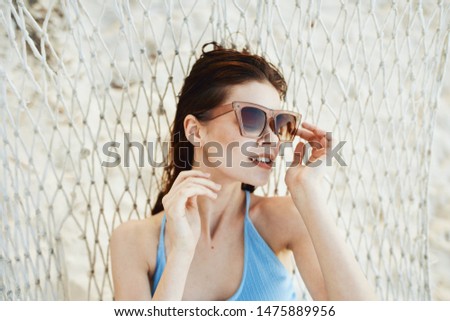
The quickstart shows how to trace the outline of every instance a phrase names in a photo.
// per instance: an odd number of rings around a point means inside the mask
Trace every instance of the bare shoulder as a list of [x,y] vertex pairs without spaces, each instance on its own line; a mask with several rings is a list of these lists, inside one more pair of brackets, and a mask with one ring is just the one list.
[[129,264],[136,264],[142,268],[146,268],[148,272],[152,273],[155,263],[158,240],[162,217],[162,212],[140,220],[131,220],[123,223],[113,230],[110,240],[110,244],[112,259],[116,256],[118,260],[125,260]]
[[295,210],[297,214],[297,209],[290,195],[284,196],[259,196],[253,195],[256,199],[255,205],[257,205],[264,210],[263,213],[268,214],[268,213],[272,214],[271,217],[276,216],[285,216],[285,214],[293,215]]
[[282,227],[295,221],[302,217],[300,215],[291,197],[292,196],[272,196],[268,197],[264,196],[258,196],[254,195],[254,203],[255,219],[262,220],[274,226],[278,226]]
[[294,237],[295,237],[300,233],[302,234],[307,232],[300,214],[293,201],[291,196],[273,196],[269,197],[253,195],[252,200],[253,205],[250,211],[250,215],[255,226],[261,235],[277,254],[278,251],[290,248]]
[[151,299],[151,278],[155,269],[159,230],[161,223],[162,216],[159,212],[158,214],[141,220],[133,220],[123,223],[114,230],[111,236],[110,241],[112,275],[114,287],[114,300],[147,300]]

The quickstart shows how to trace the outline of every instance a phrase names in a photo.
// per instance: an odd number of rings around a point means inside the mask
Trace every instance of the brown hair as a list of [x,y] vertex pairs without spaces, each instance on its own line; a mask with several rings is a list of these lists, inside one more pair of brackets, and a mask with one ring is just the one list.
[[[164,168],[163,179],[163,187],[152,210],[153,215],[163,210],[162,201],[163,196],[169,192],[176,178],[180,172],[192,169],[194,146],[187,140],[184,128],[184,119],[190,113],[200,121],[208,121],[208,111],[221,104],[227,97],[229,86],[245,83],[249,81],[269,81],[279,93],[281,100],[285,98],[287,87],[286,81],[276,67],[261,56],[252,54],[247,50],[227,49],[214,42],[203,45],[202,54],[193,66],[188,76],[185,80],[179,96],[175,118],[171,130],[171,146],[168,165]],[[243,183],[241,188],[253,192],[256,187]],[[205,51],[207,45],[213,45],[213,50]]]

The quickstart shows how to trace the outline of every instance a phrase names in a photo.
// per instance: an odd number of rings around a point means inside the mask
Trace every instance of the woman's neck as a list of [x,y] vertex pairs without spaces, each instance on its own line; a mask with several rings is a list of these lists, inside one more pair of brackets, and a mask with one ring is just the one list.
[[241,182],[235,182],[228,184],[223,184],[221,190],[217,193],[218,197],[215,200],[205,196],[197,196],[197,202],[201,220],[201,238],[208,243],[212,243],[215,235],[217,231],[235,222],[237,218],[243,216],[245,209],[245,192],[241,188]]

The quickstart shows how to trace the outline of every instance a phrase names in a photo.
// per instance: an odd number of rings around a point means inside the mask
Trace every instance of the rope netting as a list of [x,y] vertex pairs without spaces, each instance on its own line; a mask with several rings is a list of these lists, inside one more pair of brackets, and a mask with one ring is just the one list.
[[[430,299],[427,245],[427,189],[431,146],[437,101],[447,57],[449,22],[449,3],[444,1],[286,1],[264,0],[130,1],[8,0],[0,3],[0,211],[1,217],[0,298],[5,300],[79,299],[111,300],[112,292],[108,242],[112,230],[126,220],[147,218],[161,186],[162,165],[167,147],[169,128],[175,114],[176,98],[184,78],[199,55],[202,44],[213,40],[225,44],[235,43],[239,49],[245,46],[265,56],[284,72],[289,88],[284,108],[301,112],[306,120],[332,132],[334,143],[343,143],[340,153],[345,164],[334,161],[327,174],[327,192],[330,208],[370,282],[375,284],[382,299]],[[255,191],[259,195],[285,195],[284,176],[286,163],[279,160],[268,185]]]

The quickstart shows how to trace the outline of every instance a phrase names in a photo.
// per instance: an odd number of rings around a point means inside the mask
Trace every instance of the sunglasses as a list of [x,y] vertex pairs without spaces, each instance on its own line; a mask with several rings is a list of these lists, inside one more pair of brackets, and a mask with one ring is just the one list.
[[294,139],[301,120],[301,114],[283,110],[275,110],[256,104],[246,102],[234,101],[234,102],[224,105],[219,106],[210,111],[208,119],[211,120],[233,111],[234,111],[239,124],[241,136],[251,138],[260,138],[264,135],[267,125],[276,134],[280,142],[292,142]]

